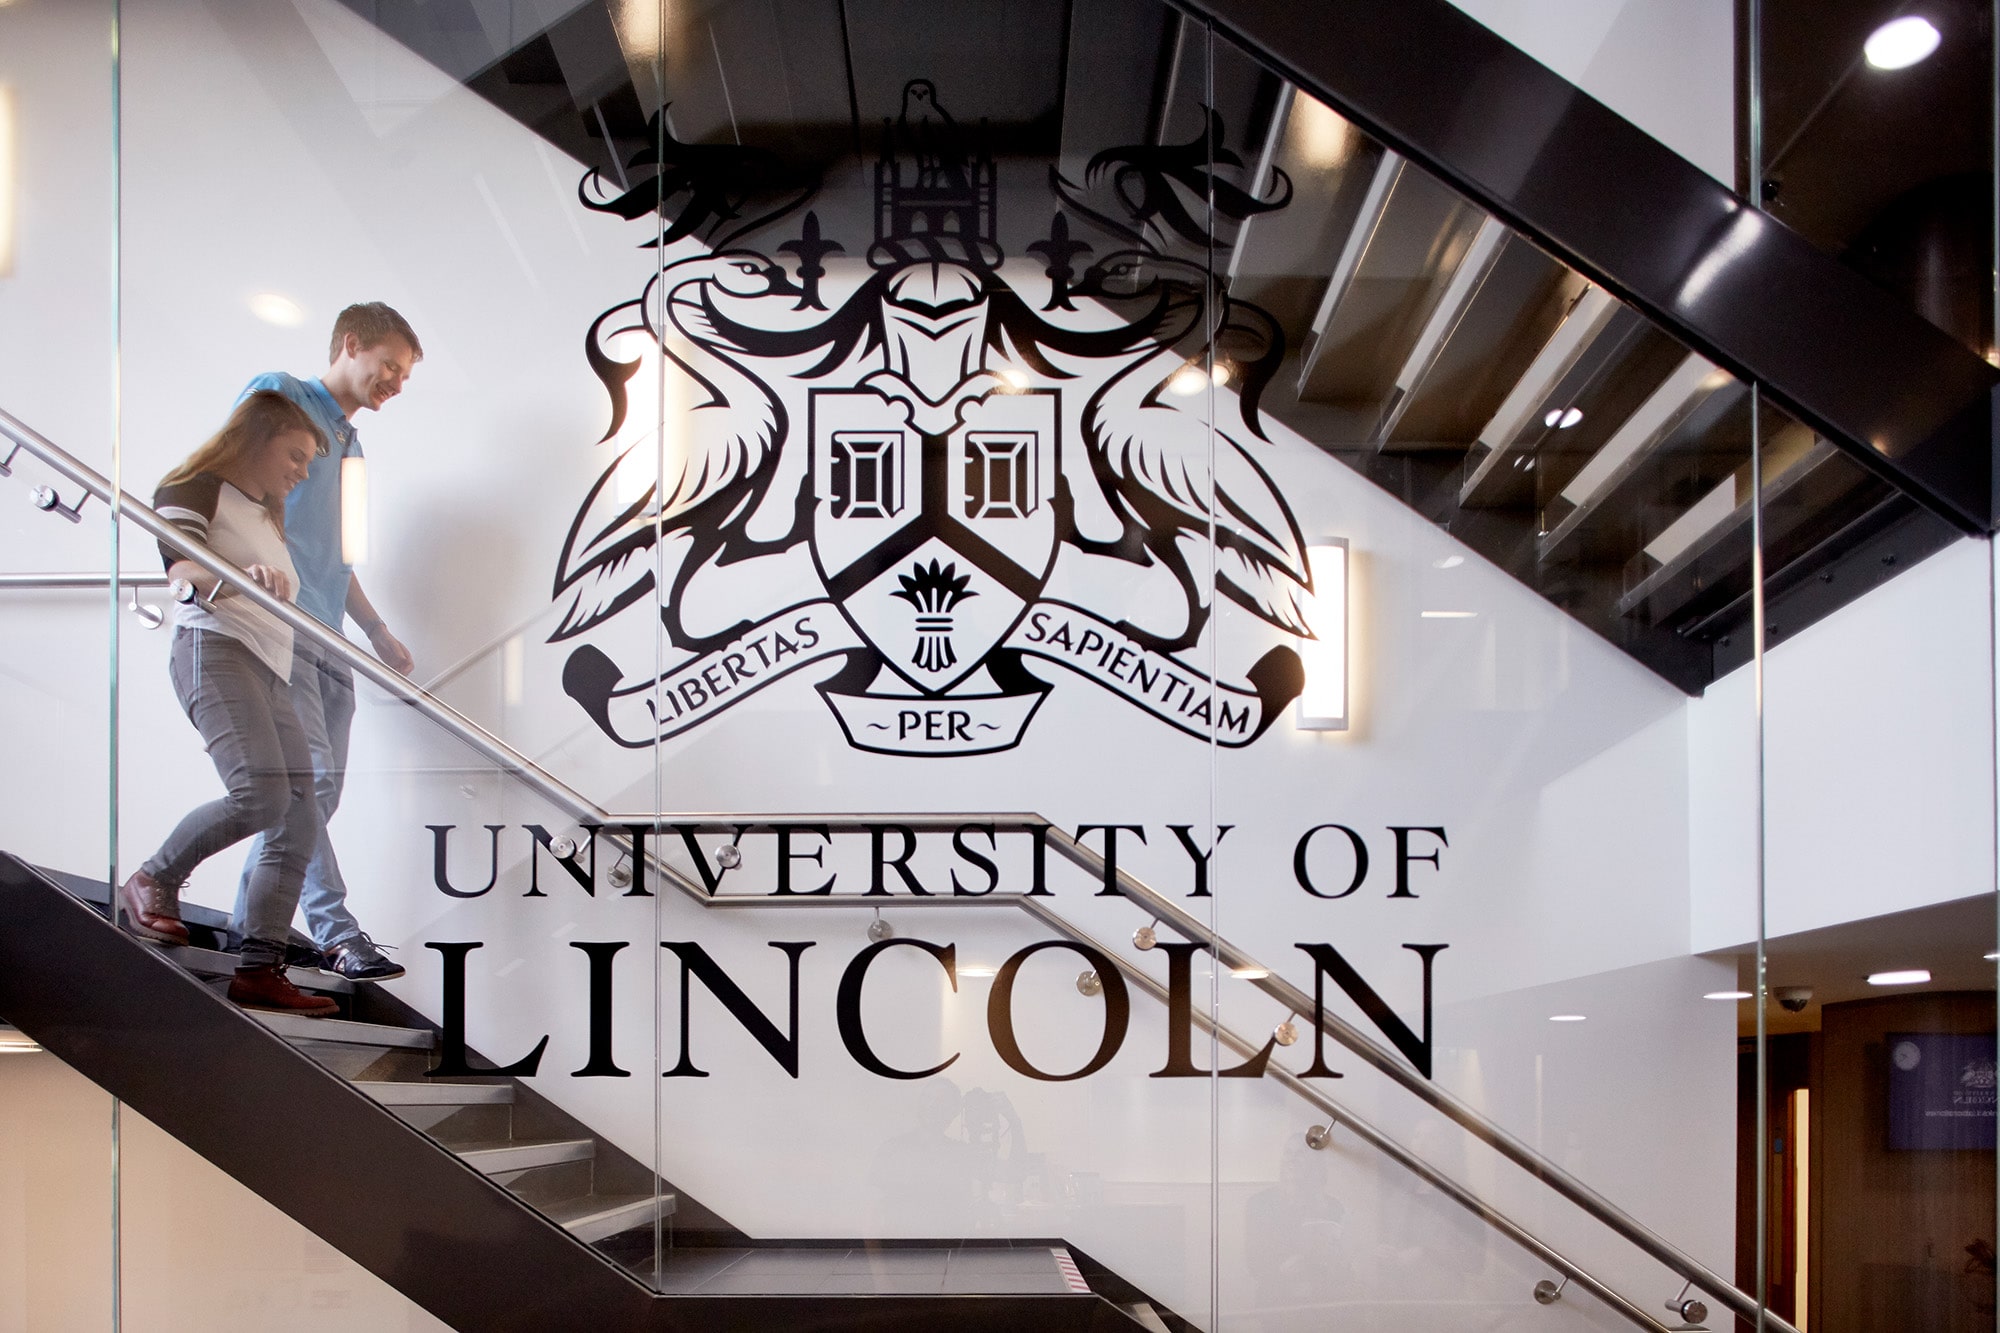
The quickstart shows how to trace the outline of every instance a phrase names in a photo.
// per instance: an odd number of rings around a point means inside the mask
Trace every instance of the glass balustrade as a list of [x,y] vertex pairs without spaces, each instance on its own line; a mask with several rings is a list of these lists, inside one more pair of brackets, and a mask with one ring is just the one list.
[[[300,891],[287,992],[263,980],[259,1063],[205,1064],[243,1031],[207,1025],[152,1055],[230,1077],[133,1085],[150,1118],[46,1052],[0,1058],[0,1128],[51,1138],[46,1166],[0,1148],[1,1326],[528,1319],[453,1305],[452,1281],[648,1295],[701,1324],[728,1299],[882,1300],[913,1327],[1003,1316],[1229,1330],[1975,1326],[1992,1323],[1993,559],[1927,491],[1572,255],[1237,37],[1254,18],[1138,0],[1082,6],[184,3],[132,0],[106,12],[0,5],[0,110],[18,109],[20,248],[0,279],[46,329],[6,358],[1,534],[7,850],[102,910],[194,804],[222,795],[242,737],[192,728],[175,688],[222,690],[220,657],[288,640],[300,666],[243,678],[328,738],[279,795],[328,812],[313,862],[254,878],[257,904]],[[285,492],[298,626],[228,581],[190,602],[165,589],[153,510],[245,564]],[[248,842],[203,859],[178,897],[190,944],[158,950],[224,999],[246,947]],[[212,449],[195,490],[155,491],[260,386],[329,437],[326,456]],[[271,1177],[245,1167],[244,1107],[311,1095]],[[38,1284],[40,1246],[113,1214]],[[49,165],[80,144],[106,178],[68,181]]]

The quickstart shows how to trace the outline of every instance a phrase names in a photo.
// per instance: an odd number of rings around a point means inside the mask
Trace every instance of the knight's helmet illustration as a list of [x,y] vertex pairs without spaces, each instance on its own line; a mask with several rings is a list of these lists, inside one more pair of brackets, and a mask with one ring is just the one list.
[[969,146],[956,121],[939,103],[930,80],[916,79],[905,85],[900,117],[884,120],[881,153],[875,167],[876,237],[868,258],[878,268],[925,262],[962,264],[977,269],[994,268],[1001,260],[996,221],[997,175],[981,121],[977,146]]

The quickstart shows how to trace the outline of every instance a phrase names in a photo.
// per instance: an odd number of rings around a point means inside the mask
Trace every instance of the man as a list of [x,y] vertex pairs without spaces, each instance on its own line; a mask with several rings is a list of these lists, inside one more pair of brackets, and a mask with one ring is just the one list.
[[[294,488],[286,502],[286,540],[298,573],[297,605],[340,634],[349,615],[365,633],[377,657],[404,675],[414,666],[410,653],[385,625],[342,555],[342,462],[362,455],[353,419],[363,410],[377,410],[399,393],[423,350],[407,320],[386,304],[375,302],[347,307],[334,323],[328,370],[318,379],[301,380],[283,372],[263,375],[250,382],[243,394],[274,389],[299,405],[323,432],[330,446],[311,462],[306,480]],[[346,665],[301,640],[294,655],[293,696],[312,755],[321,823],[331,818],[341,798],[355,704],[352,676]],[[307,870],[300,902],[308,930],[332,970],[353,980],[385,980],[405,973],[382,953],[353,916],[328,830],[322,834]]]

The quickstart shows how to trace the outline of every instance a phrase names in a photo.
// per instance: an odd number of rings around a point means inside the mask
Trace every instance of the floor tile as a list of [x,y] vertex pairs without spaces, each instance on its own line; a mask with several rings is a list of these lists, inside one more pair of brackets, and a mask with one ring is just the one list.
[[1068,1284],[1060,1275],[1052,1271],[1046,1275],[994,1273],[965,1273],[947,1272],[942,1290],[949,1294],[1069,1294]]
[[769,1271],[757,1274],[741,1273],[731,1269],[700,1285],[697,1290],[701,1294],[759,1294],[782,1295],[819,1294],[821,1285],[830,1275],[820,1272],[803,1271],[783,1272]]
[[825,1278],[817,1290],[821,1294],[906,1295],[939,1294],[944,1290],[944,1275],[843,1273]]

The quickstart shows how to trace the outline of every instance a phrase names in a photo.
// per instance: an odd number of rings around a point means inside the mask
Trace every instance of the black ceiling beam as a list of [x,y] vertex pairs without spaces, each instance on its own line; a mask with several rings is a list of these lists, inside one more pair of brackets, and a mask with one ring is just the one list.
[[1995,369],[1937,328],[1782,225],[1743,204],[1722,184],[1444,0],[1175,0],[1299,86],[1432,172],[1719,365],[1762,387],[1770,399],[1965,532],[1990,533],[2000,526],[1993,454]]

